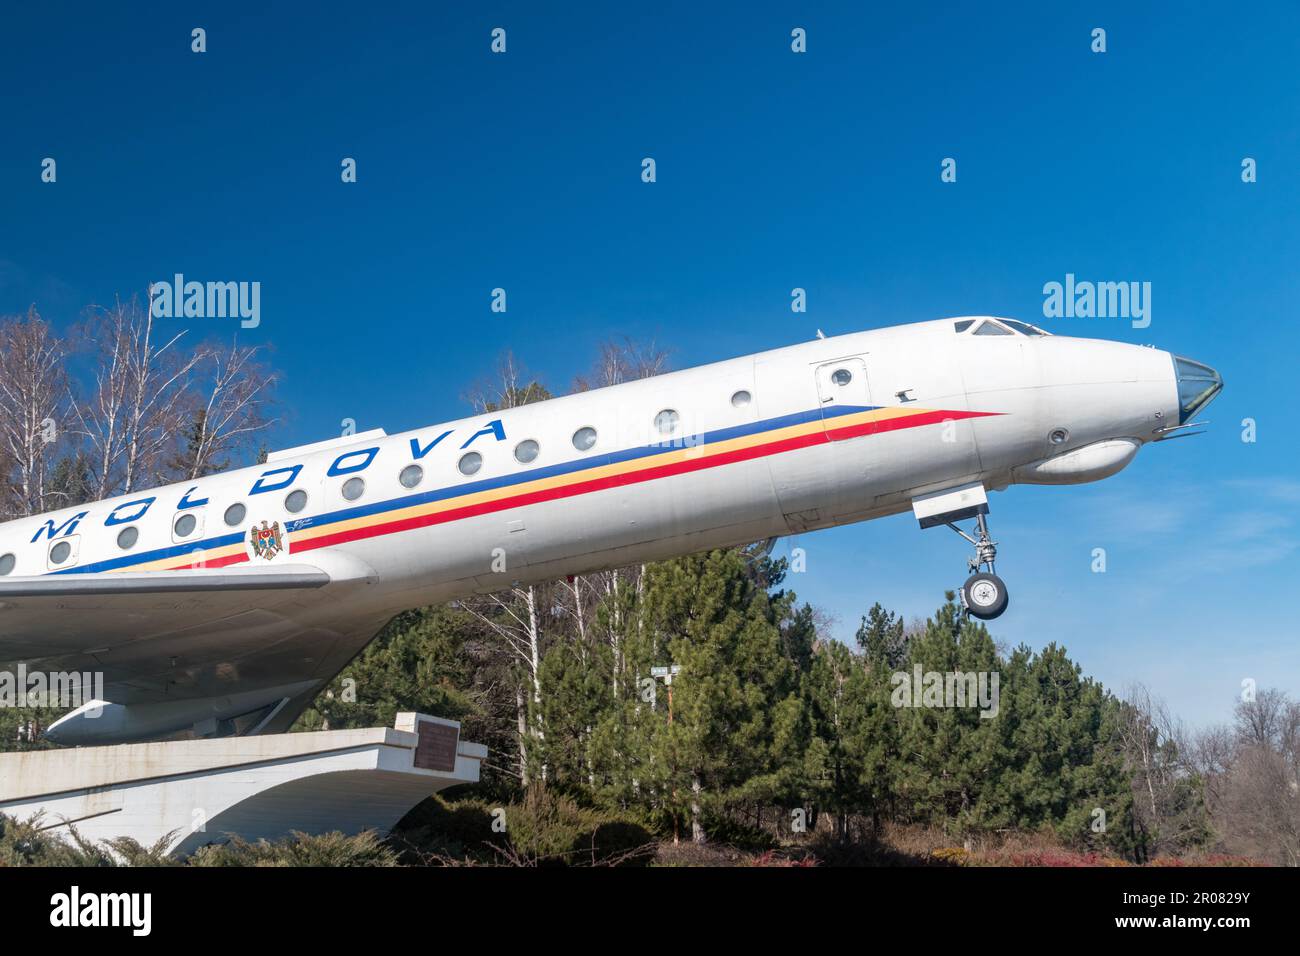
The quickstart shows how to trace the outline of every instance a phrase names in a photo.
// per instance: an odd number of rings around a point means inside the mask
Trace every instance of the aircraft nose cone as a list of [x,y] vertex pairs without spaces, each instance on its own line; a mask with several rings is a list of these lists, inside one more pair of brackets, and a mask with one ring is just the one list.
[[1216,370],[1204,364],[1179,356],[1174,356],[1174,362],[1180,412],[1180,424],[1184,424],[1216,397],[1223,388],[1223,380]]

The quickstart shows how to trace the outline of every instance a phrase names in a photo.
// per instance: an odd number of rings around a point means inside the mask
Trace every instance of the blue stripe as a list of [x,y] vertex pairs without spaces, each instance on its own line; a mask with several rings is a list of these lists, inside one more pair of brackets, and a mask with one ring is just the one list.
[[[874,410],[876,406],[855,406],[837,405],[719,429],[661,443],[654,443],[487,479],[455,485],[384,501],[286,521],[286,533],[336,523],[543,479],[640,459],[689,447],[710,444],[823,419]],[[201,540],[55,571],[50,574],[93,573],[162,560],[198,551],[217,548],[241,542],[246,534],[241,531]]]
[[245,533],[241,531],[193,542],[188,542],[152,551],[126,555],[122,557],[59,570],[50,573],[54,575],[77,573],[93,573],[131,565],[155,561],[236,543],[243,540]]

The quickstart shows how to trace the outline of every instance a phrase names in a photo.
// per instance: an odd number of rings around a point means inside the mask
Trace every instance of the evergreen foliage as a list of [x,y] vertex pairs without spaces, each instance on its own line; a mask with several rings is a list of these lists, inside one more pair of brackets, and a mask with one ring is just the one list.
[[[1125,707],[1055,645],[1000,654],[986,625],[963,616],[951,593],[928,621],[911,627],[877,603],[867,609],[853,648],[819,633],[816,614],[785,587],[786,567],[757,546],[708,552],[616,572],[617,578],[516,593],[477,615],[460,608],[424,609],[399,616],[303,718],[301,728],[383,725],[399,710],[417,710],[463,720],[467,738],[486,740],[495,753],[479,792],[528,807],[531,793],[544,789],[569,812],[627,814],[659,833],[703,842],[750,828],[787,836],[828,828],[837,840],[859,838],[889,822],[941,828],[960,841],[1008,832],[1043,833],[1081,850],[1133,853],[1132,779],[1118,733]],[[524,600],[535,602],[536,679],[518,655],[495,653],[491,622]],[[942,681],[923,693],[918,675],[981,677],[994,700],[981,703],[971,682],[969,700],[944,702]],[[565,851],[535,840],[525,854],[544,859]],[[670,689],[651,669],[677,667]]]

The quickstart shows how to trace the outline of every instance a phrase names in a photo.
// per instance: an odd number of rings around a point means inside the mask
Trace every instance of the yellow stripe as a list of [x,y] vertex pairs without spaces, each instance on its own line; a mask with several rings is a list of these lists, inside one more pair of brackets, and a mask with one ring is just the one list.
[[111,569],[104,572],[109,574],[125,571],[133,572],[159,570],[169,570],[190,565],[196,560],[197,551],[205,561],[211,561],[232,555],[245,553],[243,542],[210,549],[199,548],[185,554],[140,564]]
[[[636,472],[703,457],[710,457],[822,432],[826,427],[826,420],[817,420],[712,443],[684,447],[629,461],[597,466],[580,471],[492,489],[346,520],[295,530],[293,541],[309,541],[319,537],[430,515],[542,491]],[[886,407],[838,417],[830,421],[836,430],[868,423],[925,414],[933,409]],[[192,564],[194,557],[190,554],[112,570],[117,571],[167,570]],[[243,542],[205,551],[204,560],[214,560],[246,552]]]
[[[323,535],[347,532],[376,524],[428,516],[475,505],[635,472],[702,457],[708,457],[824,431],[823,422],[819,420],[709,444],[690,446],[630,461],[598,466],[580,471],[455,497],[295,531],[294,540],[310,540]],[[862,424],[927,413],[932,409],[890,407],[846,415],[834,420],[836,429]]]

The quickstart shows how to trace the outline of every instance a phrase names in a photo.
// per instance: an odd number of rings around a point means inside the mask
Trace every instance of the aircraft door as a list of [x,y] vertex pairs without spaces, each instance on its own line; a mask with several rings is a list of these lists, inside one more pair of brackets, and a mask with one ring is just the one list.
[[839,428],[853,412],[865,411],[872,406],[866,363],[862,357],[840,359],[818,365],[815,371],[817,388],[823,424],[831,440],[840,440],[846,436],[838,433]]
[[815,376],[823,428],[829,441],[829,456],[822,459],[818,511],[823,519],[860,512],[870,504],[871,495],[868,489],[873,449],[866,439],[860,437],[862,414],[872,407],[865,356],[835,359],[815,366]]

